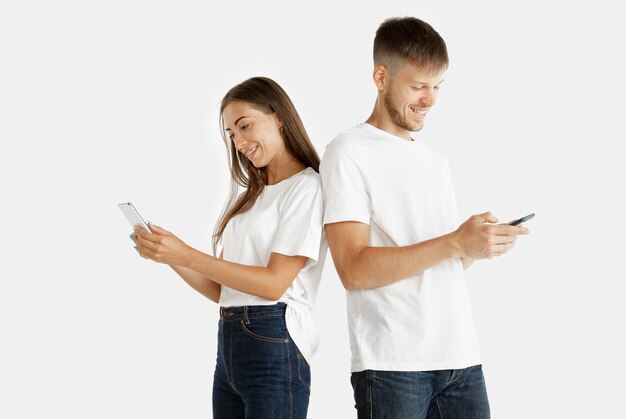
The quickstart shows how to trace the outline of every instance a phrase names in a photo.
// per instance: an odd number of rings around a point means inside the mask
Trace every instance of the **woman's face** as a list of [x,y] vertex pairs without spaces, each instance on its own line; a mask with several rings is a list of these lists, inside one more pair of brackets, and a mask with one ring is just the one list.
[[267,166],[285,154],[284,142],[280,129],[282,125],[275,113],[267,113],[260,108],[250,103],[239,101],[232,101],[224,108],[222,116],[224,121],[226,135],[233,143],[237,150],[250,160],[253,165],[258,168]]

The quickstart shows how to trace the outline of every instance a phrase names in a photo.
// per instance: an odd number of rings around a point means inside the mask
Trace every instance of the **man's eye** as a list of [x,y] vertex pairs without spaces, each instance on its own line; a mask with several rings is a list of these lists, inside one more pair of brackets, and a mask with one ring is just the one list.
[[421,90],[423,86],[417,87],[416,88],[415,86],[411,88],[415,91]]

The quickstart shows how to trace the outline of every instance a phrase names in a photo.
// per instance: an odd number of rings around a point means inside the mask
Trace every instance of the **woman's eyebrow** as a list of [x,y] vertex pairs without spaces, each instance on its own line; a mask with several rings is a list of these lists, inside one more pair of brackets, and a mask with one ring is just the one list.
[[[244,116],[246,115],[242,116],[238,118],[237,119],[234,124],[236,126],[239,121],[244,118],[248,118],[250,116]],[[227,131],[233,131],[229,128],[224,129]]]

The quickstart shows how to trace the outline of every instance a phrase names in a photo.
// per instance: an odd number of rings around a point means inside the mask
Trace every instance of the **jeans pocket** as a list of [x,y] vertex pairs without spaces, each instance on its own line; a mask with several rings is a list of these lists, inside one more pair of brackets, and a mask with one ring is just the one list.
[[[278,336],[286,334],[284,325],[276,324],[271,324],[274,323],[273,319],[263,319],[263,321],[254,321],[251,323],[246,324],[243,320],[240,323],[243,331],[250,337],[256,340],[265,342],[276,343],[288,343],[289,339],[285,337],[276,337]],[[274,318],[279,322],[283,319],[279,317]]]
[[310,391],[311,385],[311,376],[310,367],[308,363],[304,357],[299,353],[297,353],[298,373],[298,377],[300,382]]

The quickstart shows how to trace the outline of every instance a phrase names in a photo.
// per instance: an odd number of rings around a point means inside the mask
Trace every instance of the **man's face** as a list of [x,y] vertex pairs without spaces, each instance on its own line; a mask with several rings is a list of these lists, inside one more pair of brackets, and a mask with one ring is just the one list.
[[384,92],[384,105],[393,123],[403,130],[414,132],[422,129],[426,115],[435,103],[445,70],[438,70],[427,72],[412,64],[407,63],[393,75],[389,73]]

